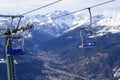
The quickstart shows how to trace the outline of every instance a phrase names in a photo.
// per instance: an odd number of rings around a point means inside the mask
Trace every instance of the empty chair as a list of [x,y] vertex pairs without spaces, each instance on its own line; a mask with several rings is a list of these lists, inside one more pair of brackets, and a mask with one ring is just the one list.
[[[9,40],[12,40],[11,46],[12,44],[11,49],[9,49],[7,50],[7,54],[14,55],[24,55],[25,54],[23,46],[24,46],[24,41],[23,37],[13,37],[9,39],[8,40],[7,42],[9,43]],[[7,45],[9,45],[8,43]]]
[[91,48],[96,46],[96,39],[94,35],[93,37],[93,32],[91,31],[87,31],[84,29],[80,31],[81,45],[80,44],[79,48]]

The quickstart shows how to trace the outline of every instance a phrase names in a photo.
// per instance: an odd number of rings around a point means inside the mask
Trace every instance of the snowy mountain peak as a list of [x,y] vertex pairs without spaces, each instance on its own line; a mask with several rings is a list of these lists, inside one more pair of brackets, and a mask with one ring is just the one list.
[[[92,17],[92,29],[97,30],[95,32],[97,36],[101,36],[104,35],[108,33],[116,33],[120,32],[120,12],[116,12],[112,13],[106,13],[98,15]],[[77,20],[74,20],[74,23],[76,25],[71,28],[65,31],[66,32],[68,32],[78,27],[89,27],[90,23],[89,21],[89,17],[85,17],[81,18],[78,19],[77,17]]]
[[116,12],[117,13],[110,13],[106,14],[108,13],[104,14],[102,14],[106,17],[102,19],[98,22],[97,21],[97,25],[99,25],[104,26],[102,25],[109,26],[120,26],[120,13]]
[[97,35],[101,36],[105,34],[110,32],[111,33],[116,33],[120,32],[120,13],[116,12],[117,13],[109,13],[103,14],[104,18],[103,18],[97,22],[96,23],[97,28],[96,26],[97,29],[98,27]]

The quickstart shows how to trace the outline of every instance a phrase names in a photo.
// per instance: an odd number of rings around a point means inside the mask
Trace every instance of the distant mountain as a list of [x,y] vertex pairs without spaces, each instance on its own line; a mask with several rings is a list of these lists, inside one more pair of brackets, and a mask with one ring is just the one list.
[[[75,28],[84,26],[85,27],[89,27],[90,25],[89,20],[89,16],[85,16],[78,14],[72,14],[68,15],[70,12],[68,11],[57,11],[43,15],[38,14],[36,15],[26,16],[22,19],[21,26],[28,24],[26,23],[30,23],[34,24],[35,28],[36,29],[48,34],[54,37],[57,37],[63,35],[65,33],[70,31],[71,30],[75,29]],[[105,35],[105,34],[110,32],[115,33],[120,32],[120,13],[118,12],[112,12],[110,13],[106,13],[98,15],[93,15],[92,17],[92,21],[93,25],[92,23],[93,28],[92,26],[93,29],[96,28],[96,32],[98,36]],[[10,25],[10,21],[8,21],[8,20],[4,18],[0,18],[0,28],[2,28],[4,24],[4,27],[8,25]],[[14,22],[14,25],[16,25],[18,20],[17,18]],[[61,15],[66,15],[68,16],[61,17],[59,17],[57,16],[63,16]],[[57,17],[58,17],[59,18],[55,18]]]

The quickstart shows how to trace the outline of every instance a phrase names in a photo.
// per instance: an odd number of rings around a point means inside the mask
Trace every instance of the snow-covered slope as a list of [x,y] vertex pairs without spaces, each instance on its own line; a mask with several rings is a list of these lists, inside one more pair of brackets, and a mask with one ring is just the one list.
[[117,13],[107,13],[102,15],[105,17],[96,23],[97,25],[96,29],[97,28],[99,28],[98,32],[97,30],[98,35],[103,35],[110,32],[111,33],[116,33],[120,32],[120,12],[115,12]]
[[120,12],[112,12],[110,13],[103,13],[104,17],[105,18],[101,19],[98,23],[97,21],[97,25],[101,25],[110,26],[114,26],[112,27],[116,26],[120,26]]
[[[92,29],[93,29],[97,30],[95,31],[98,36],[101,36],[106,34],[110,32],[111,33],[116,33],[120,32],[120,12],[115,12],[113,13],[106,13],[98,15],[92,17],[92,21],[93,25],[92,23]],[[78,24],[68,30],[65,32],[67,32],[76,28],[77,27],[88,27],[89,25],[89,17],[84,17],[86,18],[81,18],[81,20],[74,21],[75,24]]]

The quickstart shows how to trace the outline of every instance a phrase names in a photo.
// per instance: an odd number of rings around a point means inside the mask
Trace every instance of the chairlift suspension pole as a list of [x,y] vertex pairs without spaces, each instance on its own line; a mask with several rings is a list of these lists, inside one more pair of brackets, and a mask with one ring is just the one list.
[[89,30],[92,26],[92,17],[91,8],[88,8],[89,12],[90,19],[90,23]]

